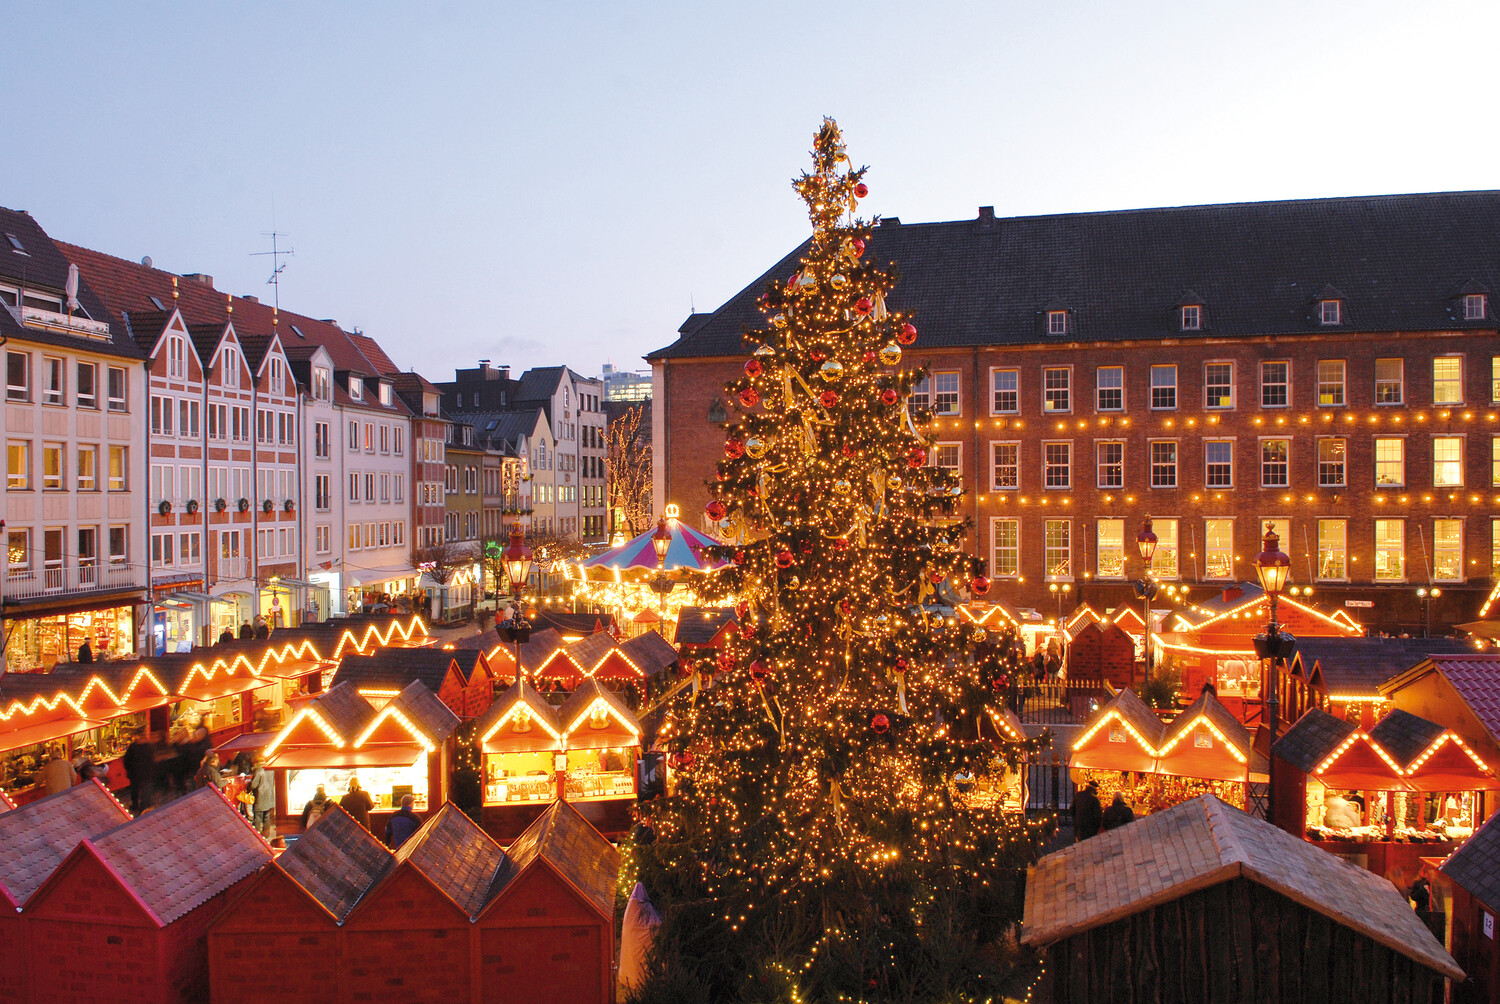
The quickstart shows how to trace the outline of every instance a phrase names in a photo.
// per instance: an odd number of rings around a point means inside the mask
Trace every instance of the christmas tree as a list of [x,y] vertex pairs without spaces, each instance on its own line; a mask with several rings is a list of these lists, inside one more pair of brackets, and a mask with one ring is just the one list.
[[1025,866],[1032,858],[1043,828],[1001,808],[998,796],[1028,745],[1003,742],[998,718],[1016,661],[1012,645],[957,616],[952,586],[984,593],[990,584],[963,547],[969,525],[957,516],[964,491],[955,473],[929,463],[925,412],[908,407],[921,371],[902,363],[919,334],[913,320],[886,305],[896,278],[867,251],[875,223],[855,218],[866,168],[852,168],[836,123],[826,119],[814,139],[813,169],[793,181],[810,214],[814,236],[795,276],[773,283],[760,300],[765,324],[748,332],[744,377],[725,387],[735,404],[708,510],[729,565],[698,588],[736,606],[739,634],[716,659],[709,688],[674,707],[664,730],[677,780],[675,794],[645,805],[632,857],[639,876],[666,909],[661,966],[642,999],[664,999],[674,978],[715,1000],[951,1000],[989,997],[1007,964],[996,946],[1020,913]]

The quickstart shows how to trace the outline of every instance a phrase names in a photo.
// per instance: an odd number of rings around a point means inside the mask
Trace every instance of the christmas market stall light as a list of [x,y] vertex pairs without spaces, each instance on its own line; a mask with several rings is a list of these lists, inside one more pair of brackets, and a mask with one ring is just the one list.
[[[703,513],[712,540],[704,553],[719,569],[693,578],[694,604],[734,608],[734,625],[715,655],[697,664],[701,686],[676,695],[657,736],[670,770],[664,797],[641,803],[627,857],[665,915],[660,944],[733,943],[733,963],[705,965],[686,947],[670,963],[690,968],[709,998],[736,998],[763,976],[809,1000],[876,1000],[997,995],[1011,963],[991,950],[1020,915],[1024,872],[1052,823],[1007,810],[1005,800],[974,798],[976,790],[1001,790],[1040,741],[1000,742],[992,724],[1019,677],[1021,651],[1014,622],[999,603],[966,611],[957,592],[982,597],[995,587],[969,546],[962,478],[934,462],[933,414],[911,395],[926,373],[908,354],[921,337],[920,319],[906,314],[877,226],[857,214],[869,190],[834,121],[826,119],[814,138],[813,166],[793,183],[809,214],[813,234],[788,274],[772,277],[756,303],[762,319],[746,333],[742,373],[724,386],[723,450]],[[619,727],[609,708],[593,702],[566,717],[570,747],[599,720],[599,732]]]

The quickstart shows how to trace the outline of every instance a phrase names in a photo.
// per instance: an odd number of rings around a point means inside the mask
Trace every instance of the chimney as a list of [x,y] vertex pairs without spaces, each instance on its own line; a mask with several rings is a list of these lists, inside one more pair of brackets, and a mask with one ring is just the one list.
[[185,280],[212,288],[214,284],[213,276],[202,273],[189,273],[181,276]]
[[1239,599],[1244,595],[1244,591],[1237,586],[1231,586],[1224,589],[1221,595],[1222,601],[1228,603]]
[[994,220],[994,206],[981,206],[978,210],[978,220]]
[[257,304],[260,302],[257,296],[251,295],[243,295],[239,298],[247,302]]
[[896,227],[901,225],[900,218],[895,216],[890,216],[886,217],[882,217],[879,224],[884,227]]
[[987,233],[994,232],[997,228],[993,206],[981,206],[978,211],[977,226],[977,230],[982,233]]
[[510,380],[510,365],[504,365],[499,368],[499,379],[504,380]]

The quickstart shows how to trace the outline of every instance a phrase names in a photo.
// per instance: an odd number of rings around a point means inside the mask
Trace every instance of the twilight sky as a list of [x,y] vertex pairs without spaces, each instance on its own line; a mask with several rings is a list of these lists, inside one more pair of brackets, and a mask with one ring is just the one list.
[[365,329],[401,364],[438,380],[481,357],[519,367],[564,362],[591,376],[606,362],[638,369],[642,353],[669,343],[692,306],[712,310],[806,236],[807,222],[787,180],[802,168],[821,115],[838,117],[854,161],[871,165],[866,211],[914,222],[971,218],[980,204],[1013,215],[1217,202],[1497,187],[1500,135],[1482,114],[1495,88],[1487,41],[1500,35],[1500,4],[1489,2],[1107,2],[635,3],[23,3],[8,10],[0,78],[11,153],[0,160],[0,205],[29,210],[53,236],[178,272],[207,271],[221,290],[270,298],[268,246],[273,220],[295,249],[280,286],[283,307]]

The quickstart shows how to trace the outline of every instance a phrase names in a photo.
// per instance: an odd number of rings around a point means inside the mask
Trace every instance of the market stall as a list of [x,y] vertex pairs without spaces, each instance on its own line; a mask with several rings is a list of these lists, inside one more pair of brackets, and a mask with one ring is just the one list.
[[549,803],[562,796],[565,766],[563,726],[557,709],[526,682],[518,682],[496,699],[477,727],[484,783],[483,801],[487,828],[493,823],[493,832],[515,837]]
[[1205,794],[1212,794],[1240,809],[1246,808],[1253,745],[1251,733],[1218,700],[1211,690],[1205,689],[1198,699],[1168,725],[1158,750],[1150,811],[1158,811]]
[[1125,689],[1098,710],[1089,720],[1072,746],[1070,764],[1073,783],[1081,787],[1091,781],[1098,783],[1100,800],[1108,804],[1116,791],[1124,792],[1127,801],[1139,811],[1146,811],[1151,803],[1152,779],[1159,746],[1165,734],[1166,726],[1148,706],[1131,690]]
[[641,726],[624,702],[596,679],[584,679],[558,712],[566,758],[563,799],[576,804],[585,817],[599,830],[607,834],[626,832],[631,824],[630,811],[637,794],[636,765],[641,751]]

